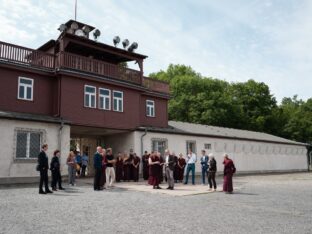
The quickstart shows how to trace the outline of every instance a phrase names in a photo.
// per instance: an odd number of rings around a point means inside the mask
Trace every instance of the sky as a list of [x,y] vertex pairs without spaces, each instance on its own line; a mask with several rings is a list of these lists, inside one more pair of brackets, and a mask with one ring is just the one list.
[[[197,72],[206,77],[218,78],[230,82],[243,82],[251,79],[266,83],[277,100],[281,101],[283,97],[292,97],[297,94],[299,99],[306,100],[312,96],[312,1],[307,0],[162,0],[77,0],[77,20],[96,27],[102,32],[99,41],[111,45],[113,37],[118,35],[122,40],[126,38],[131,42],[135,41],[140,45],[135,52],[149,56],[144,63],[144,75],[161,70],[166,70],[169,64],[182,64],[190,66]],[[31,48],[37,48],[48,40],[57,38],[59,34],[58,26],[74,18],[74,0],[0,0],[0,41],[16,44]]]

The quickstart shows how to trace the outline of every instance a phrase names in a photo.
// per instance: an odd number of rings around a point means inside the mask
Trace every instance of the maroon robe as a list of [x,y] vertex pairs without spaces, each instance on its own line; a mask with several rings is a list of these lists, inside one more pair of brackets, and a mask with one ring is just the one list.
[[132,180],[132,167],[133,155],[130,155],[128,159],[125,160],[123,165],[124,173],[124,181],[127,181]]
[[175,164],[173,174],[174,180],[177,181],[178,179],[178,164],[177,166],[178,162],[178,157],[176,156],[174,156],[174,160]]
[[[154,187],[158,186],[160,182],[159,177],[160,179],[159,173],[160,175],[160,166],[159,164],[149,165],[149,178],[148,182],[149,184],[154,186]],[[151,161],[154,162],[160,161],[160,159],[156,156],[151,156]]]
[[236,171],[235,165],[231,159],[225,159],[223,163],[224,165],[224,174],[223,191],[225,192],[232,193],[233,191],[233,184],[232,179],[233,175]]
[[177,168],[177,181],[178,179],[181,183],[183,181],[184,173],[186,162],[184,158],[180,158],[178,159]]
[[121,159],[118,157],[116,161],[116,182],[120,182],[123,178],[123,159]]
[[142,156],[143,172],[143,178],[144,180],[148,180],[149,176],[149,171],[148,160],[150,155],[144,155]]
[[[132,171],[133,180],[136,182],[139,180],[139,172],[140,158],[138,156],[134,156],[133,160]],[[138,167],[135,167],[136,166]]]

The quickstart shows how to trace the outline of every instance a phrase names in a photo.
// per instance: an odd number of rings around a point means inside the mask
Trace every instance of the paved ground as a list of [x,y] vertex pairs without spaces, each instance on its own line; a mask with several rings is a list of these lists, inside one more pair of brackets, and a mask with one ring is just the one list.
[[[234,177],[236,193],[229,195],[221,192],[205,193],[207,189],[201,185],[187,186],[178,185],[175,191],[157,192],[143,184],[130,185],[120,184],[116,188],[106,191],[94,192],[90,186],[90,180],[80,181],[76,187],[69,188],[64,192],[57,192],[51,195],[39,195],[36,187],[0,189],[0,233],[193,233],[312,233],[312,174],[303,173],[298,174]],[[196,195],[185,194],[184,190],[188,191],[194,189]],[[179,195],[170,196],[175,193]]]

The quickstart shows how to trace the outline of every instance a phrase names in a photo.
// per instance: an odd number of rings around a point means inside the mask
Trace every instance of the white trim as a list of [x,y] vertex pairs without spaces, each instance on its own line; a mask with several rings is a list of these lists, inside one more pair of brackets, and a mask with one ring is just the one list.
[[[18,88],[17,99],[21,100],[32,101],[33,101],[33,95],[34,83],[34,79],[30,78],[23,77],[19,76],[18,79]],[[24,97],[20,97],[19,95],[20,91],[20,86],[23,86],[24,88]],[[27,84],[21,84],[20,81],[22,79],[31,81],[31,85]],[[31,97],[29,100],[27,97],[27,88],[31,87],[29,88],[31,88]]]
[[[149,117],[155,117],[155,111],[156,113],[155,108],[155,101],[153,100],[146,100],[146,116]],[[148,108],[150,108],[151,112],[150,110],[151,114],[148,113]],[[154,105],[149,105],[148,102],[152,102],[153,104]]]
[[[113,90],[113,104],[112,102],[113,106],[113,111],[118,112],[123,112],[124,101],[122,100],[124,100],[124,96],[122,91]],[[119,110],[119,102],[117,102],[117,110],[115,110],[114,105],[114,104],[115,99],[120,100],[121,100],[121,110]],[[121,98],[117,97],[114,97],[115,92],[116,93],[120,93],[122,97]]]
[[[84,107],[89,108],[93,108],[94,110],[97,106],[97,88],[94,86],[88,85],[84,85]],[[91,106],[86,106],[86,94],[90,95],[88,96],[93,96],[94,94],[94,107],[90,105]],[[92,88],[94,88],[95,92],[95,93],[86,92],[86,89],[87,87]],[[89,103],[87,104],[91,104],[91,99],[89,99]]]
[[[98,99],[99,99],[98,101],[99,105],[99,109],[104,110],[111,110],[111,90],[104,88],[99,88],[98,97],[99,95]],[[108,97],[109,99],[109,101],[108,108],[104,108],[105,106],[105,99]],[[99,92],[102,90],[104,90],[109,92],[108,96],[107,95],[103,95]],[[100,99],[100,98],[103,97],[104,99],[103,105],[104,105],[102,109],[100,105],[101,104]]]

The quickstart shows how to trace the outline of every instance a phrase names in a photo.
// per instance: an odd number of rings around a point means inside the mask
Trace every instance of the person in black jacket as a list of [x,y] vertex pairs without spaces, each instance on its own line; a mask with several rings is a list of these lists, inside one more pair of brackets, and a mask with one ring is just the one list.
[[216,184],[215,177],[217,169],[217,164],[215,159],[214,158],[213,154],[209,154],[209,160],[208,177],[209,189],[211,192],[212,188],[212,184],[213,182],[214,190],[215,192],[217,187]]
[[55,150],[54,152],[54,156],[52,157],[50,165],[50,169],[52,174],[52,181],[51,186],[53,191],[57,191],[56,186],[57,182],[59,190],[64,190],[64,189],[61,184],[62,183],[60,169],[60,161],[59,163],[60,152],[59,150]]
[[94,155],[94,167],[95,171],[94,178],[94,190],[97,191],[102,190],[100,186],[101,177],[102,171],[102,158],[103,160],[101,153],[102,155],[102,147],[100,146],[97,147],[97,151]]
[[[48,157],[46,153],[48,146],[49,145],[46,144],[42,145],[42,149],[38,156],[38,168],[40,172],[40,177],[39,190],[39,194],[53,193],[50,189],[49,191],[48,182],[48,171],[49,167],[48,162]],[[43,185],[43,181],[45,185],[45,191],[43,191],[42,187]]]

